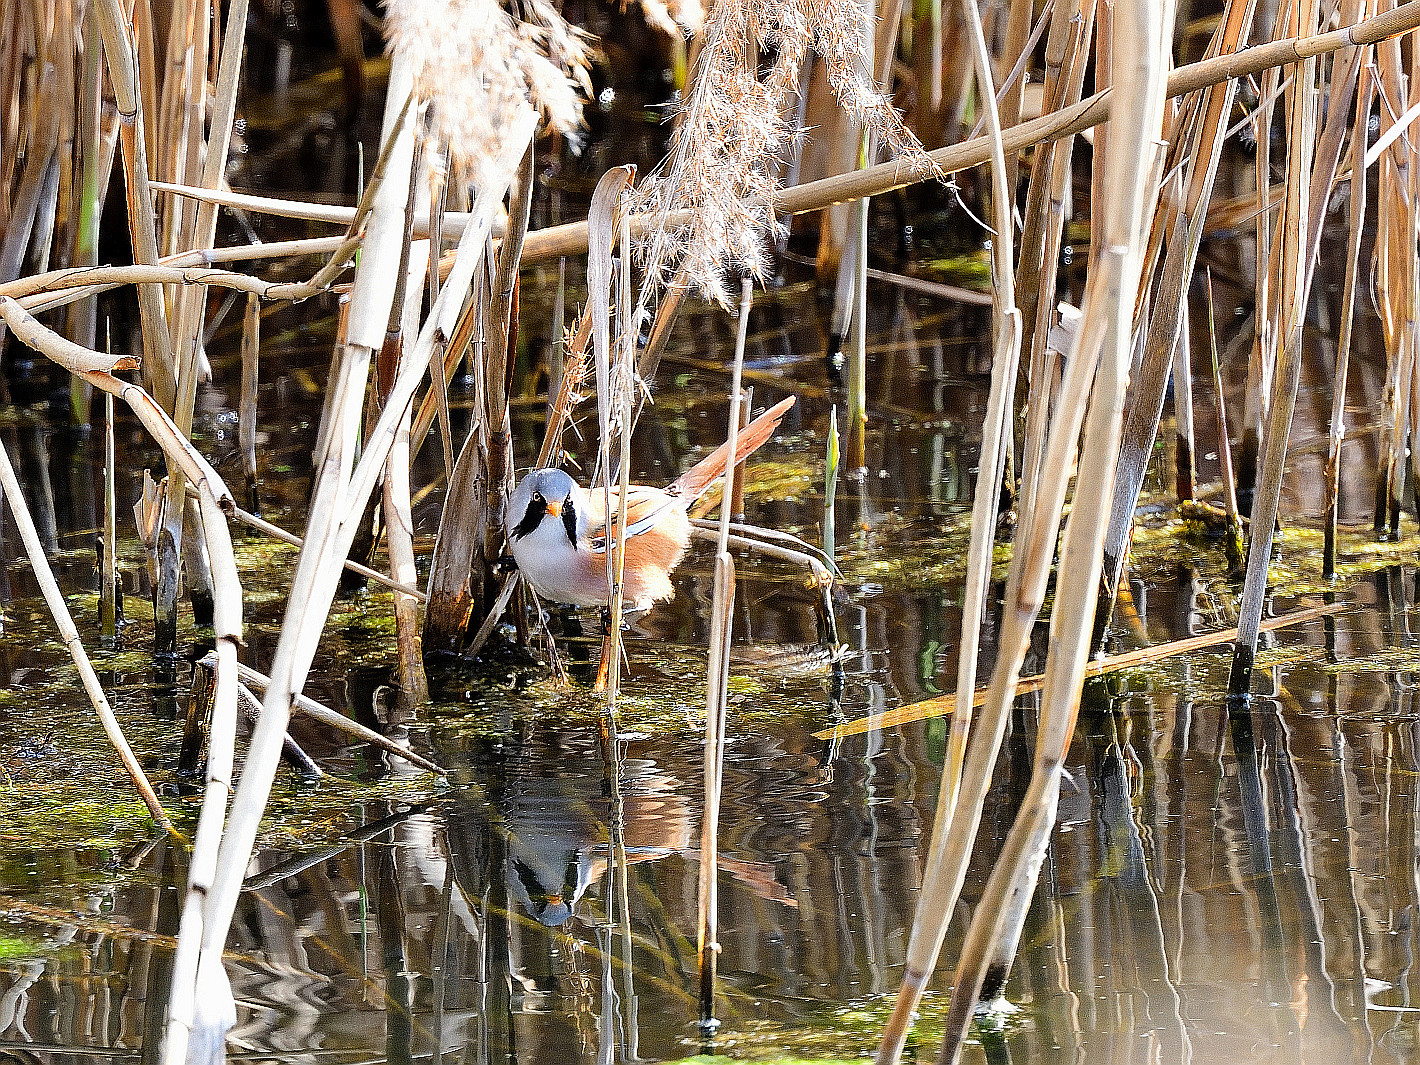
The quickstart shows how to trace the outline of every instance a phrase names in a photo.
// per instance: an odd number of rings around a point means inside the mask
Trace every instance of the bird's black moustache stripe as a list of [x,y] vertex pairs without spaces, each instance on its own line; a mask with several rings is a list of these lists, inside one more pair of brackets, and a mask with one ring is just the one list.
[[577,519],[573,501],[570,495],[564,502],[561,513],[562,521],[570,543],[575,547],[577,542]]
[[542,521],[546,511],[545,501],[538,496],[531,501],[521,521],[513,529],[511,534],[513,539],[516,540],[528,535],[534,531]]

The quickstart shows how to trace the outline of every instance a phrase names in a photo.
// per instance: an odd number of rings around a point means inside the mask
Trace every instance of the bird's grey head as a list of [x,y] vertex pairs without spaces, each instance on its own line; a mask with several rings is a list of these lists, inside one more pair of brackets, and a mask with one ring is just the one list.
[[575,481],[564,471],[552,468],[544,468],[529,473],[518,485],[508,502],[505,521],[510,531],[510,538],[515,542],[535,531],[550,511],[559,518],[569,540],[574,545],[578,542],[579,518],[574,502]]

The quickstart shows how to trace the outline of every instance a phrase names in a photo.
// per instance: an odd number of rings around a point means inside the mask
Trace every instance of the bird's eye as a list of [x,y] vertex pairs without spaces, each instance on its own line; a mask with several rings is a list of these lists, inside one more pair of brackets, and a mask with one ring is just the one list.
[[534,492],[532,498],[533,502],[543,502],[543,496],[538,492]]

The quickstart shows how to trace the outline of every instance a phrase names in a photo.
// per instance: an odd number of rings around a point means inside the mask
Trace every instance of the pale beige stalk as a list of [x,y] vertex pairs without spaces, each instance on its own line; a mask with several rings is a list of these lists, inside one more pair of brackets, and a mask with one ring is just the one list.
[[[957,692],[974,692],[981,625],[990,572],[1005,455],[1012,441],[1012,409],[1020,356],[1020,313],[1015,304],[1013,217],[1014,196],[1010,187],[988,51],[975,0],[962,0],[975,61],[978,95],[986,110],[987,131],[994,145],[991,158],[993,220],[996,230],[992,237],[993,330],[994,338],[992,379],[982,431],[982,448],[974,496],[958,658]],[[893,1011],[879,1044],[878,1061],[883,1065],[899,1060],[928,976],[934,968],[954,902],[947,891],[944,842],[952,831],[972,715],[966,702],[953,717],[922,888],[914,918],[903,979]]]
[[[1158,193],[1157,155],[1162,128],[1171,26],[1171,0],[1114,0],[1111,80],[1120,94],[1134,105],[1112,120],[1105,186],[1113,195],[1095,207],[1105,240],[1082,307],[1082,319],[1067,366],[1086,359],[1083,345],[1099,342],[1099,370],[1089,401],[1089,423],[1080,457],[1080,472],[1061,553],[1056,602],[1074,607],[1052,611],[1050,644],[1032,780],[973,919],[960,955],[939,1063],[956,1062],[1013,893],[1030,894],[1054,817],[1064,754],[1074,730],[1093,622],[1092,594],[1099,577],[1131,349],[1132,322],[1152,204]],[[1041,531],[1048,529],[1052,546],[1063,493],[1050,511],[1039,509],[1032,530],[1032,547],[1042,543]],[[1038,555],[1030,581],[1041,592],[1050,557]],[[1009,669],[1008,695],[1020,668],[1018,656]],[[1047,475],[1064,481],[1068,473],[1047,468]],[[1007,652],[1004,639],[1001,654],[1018,654],[1019,642]],[[1019,599],[1010,617],[1024,616]],[[1062,402],[1073,402],[1075,394],[1062,393]],[[1032,619],[1040,604],[1037,597],[1030,612]]]
[[705,736],[703,743],[704,808],[700,846],[697,921],[697,947],[702,1031],[714,1024],[714,997],[718,952],[718,835],[723,774],[731,634],[735,591],[735,565],[728,549],[731,520],[728,486],[732,483],[740,419],[740,403],[743,363],[753,291],[752,279],[742,278],[740,308],[730,393],[725,474],[726,491],[721,500],[714,573],[707,680]]

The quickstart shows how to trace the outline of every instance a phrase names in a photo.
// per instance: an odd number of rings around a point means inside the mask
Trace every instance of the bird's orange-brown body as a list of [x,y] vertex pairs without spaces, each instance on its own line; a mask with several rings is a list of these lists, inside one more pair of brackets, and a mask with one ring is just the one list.
[[[509,500],[507,521],[512,551],[520,570],[539,594],[556,601],[585,606],[605,606],[609,601],[607,571],[606,489],[583,489],[561,470],[543,469],[526,475]],[[686,552],[692,532],[687,508],[707,491],[724,470],[728,451],[725,443],[664,489],[632,485],[628,494],[622,599],[641,609],[674,594],[669,577]],[[737,435],[736,464],[741,463],[767,440],[794,401],[792,396],[768,410]],[[619,492],[609,493],[613,516],[618,506]]]

